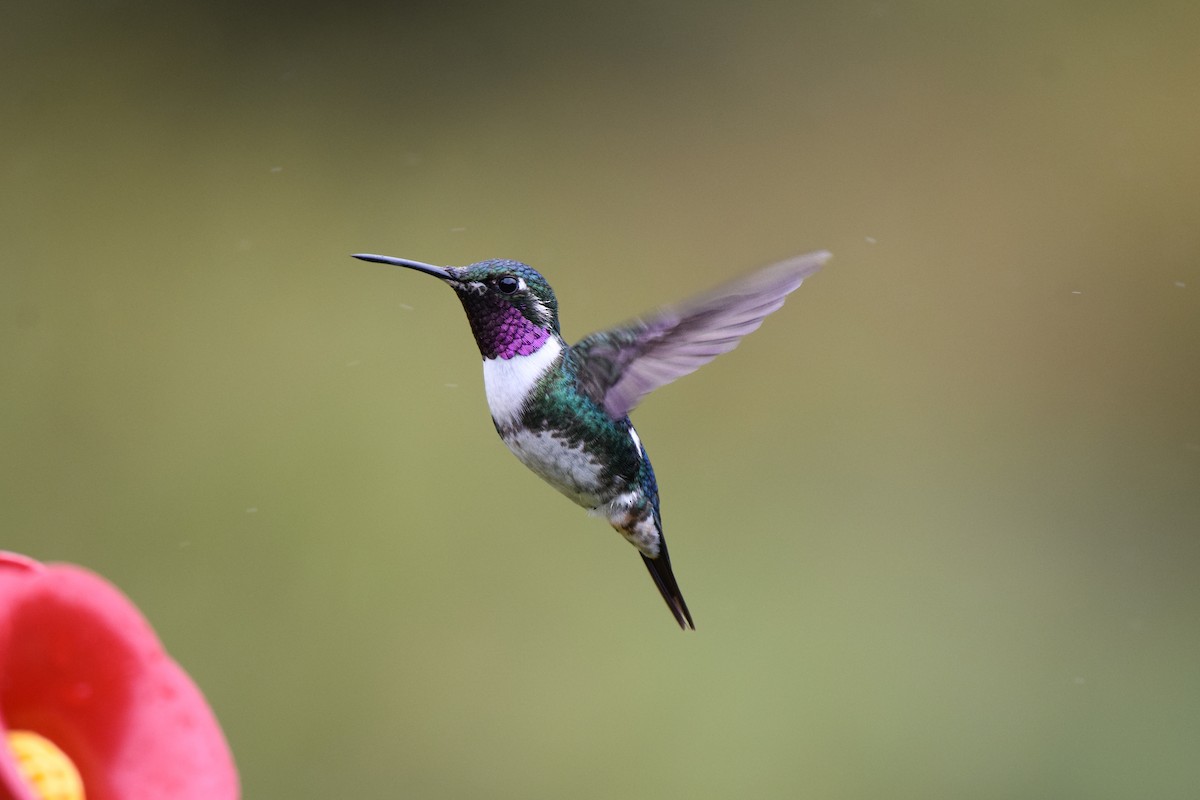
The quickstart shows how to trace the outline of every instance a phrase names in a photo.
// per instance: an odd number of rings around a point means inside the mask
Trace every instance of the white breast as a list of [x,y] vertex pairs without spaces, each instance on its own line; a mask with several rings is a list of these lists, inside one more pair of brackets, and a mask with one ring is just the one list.
[[487,400],[492,416],[500,426],[509,426],[520,418],[529,394],[543,374],[548,370],[562,351],[562,346],[556,337],[550,336],[536,353],[525,356],[515,356],[509,359],[491,358],[483,360],[484,383]]

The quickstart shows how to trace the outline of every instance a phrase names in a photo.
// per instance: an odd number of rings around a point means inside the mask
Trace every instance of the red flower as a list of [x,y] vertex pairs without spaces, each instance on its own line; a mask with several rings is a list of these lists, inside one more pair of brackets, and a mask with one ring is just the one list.
[[[81,797],[69,791],[71,763],[76,768],[88,800],[232,800],[239,796],[237,773],[224,737],[206,702],[187,674],[164,652],[153,630],[126,596],[97,575],[69,564],[44,565],[21,556],[0,551],[0,800],[40,800],[52,797]],[[70,760],[49,763],[48,769],[63,769],[69,793],[56,795],[45,778],[37,789],[17,762],[36,761],[44,743],[48,752],[59,751]]]

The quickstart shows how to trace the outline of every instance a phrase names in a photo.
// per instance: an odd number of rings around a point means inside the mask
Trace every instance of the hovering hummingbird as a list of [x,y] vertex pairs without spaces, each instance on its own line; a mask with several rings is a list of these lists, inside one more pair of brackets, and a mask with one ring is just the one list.
[[644,396],[732,349],[830,257],[824,250],[778,262],[682,303],[568,345],[561,337],[556,296],[542,275],[523,262],[490,259],[463,267],[441,267],[407,259],[360,253],[354,258],[409,268],[437,277],[454,289],[463,306],[483,359],[484,387],[493,422],[504,443],[529,469],[577,504],[604,518],[637,548],[656,585],[682,630],[695,627],[673,573],[662,528],[656,478],[646,451],[628,415]]

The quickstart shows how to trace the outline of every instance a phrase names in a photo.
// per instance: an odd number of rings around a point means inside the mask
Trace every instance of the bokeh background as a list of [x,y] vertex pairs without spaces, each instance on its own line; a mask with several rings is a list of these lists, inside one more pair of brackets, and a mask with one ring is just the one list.
[[[332,4],[60,1],[0,6],[0,547],[95,568],[127,590],[210,699],[236,753],[247,798],[345,797],[512,798],[1192,798],[1200,783],[1200,10],[1194,3],[1015,2]],[[778,258],[821,247],[836,257],[738,350],[650,398],[634,416],[658,470],[676,570],[700,630],[679,633],[631,548],[521,468],[493,434],[476,352],[452,292],[424,276],[348,259],[364,249],[451,265],[500,256],[530,261],[552,280],[569,340]]]

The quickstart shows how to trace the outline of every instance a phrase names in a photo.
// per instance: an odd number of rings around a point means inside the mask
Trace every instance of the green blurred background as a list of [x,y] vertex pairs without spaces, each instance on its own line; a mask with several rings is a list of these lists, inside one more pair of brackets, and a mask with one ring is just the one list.
[[[60,1],[0,7],[0,547],[95,568],[127,590],[207,694],[235,750],[247,798],[345,797],[514,798],[1192,798],[1200,781],[1200,9],[1193,3],[890,2],[325,5]],[[629,545],[519,467],[492,432],[477,355],[454,295],[431,279],[347,258],[364,249],[451,265],[507,256],[538,266],[557,288],[568,340],[777,258],[821,247],[836,257],[735,353],[653,396],[634,416],[658,470],[676,570],[700,631],[681,635]]]

